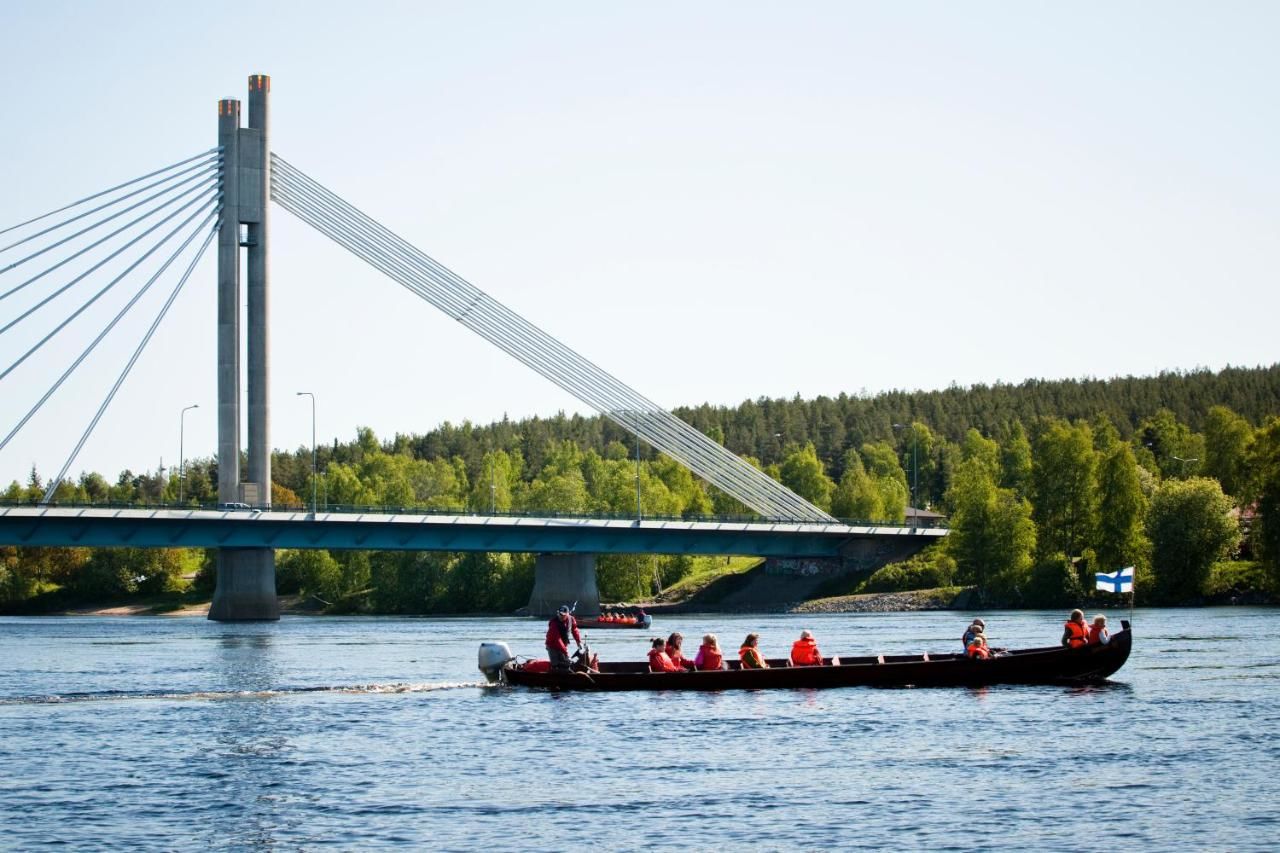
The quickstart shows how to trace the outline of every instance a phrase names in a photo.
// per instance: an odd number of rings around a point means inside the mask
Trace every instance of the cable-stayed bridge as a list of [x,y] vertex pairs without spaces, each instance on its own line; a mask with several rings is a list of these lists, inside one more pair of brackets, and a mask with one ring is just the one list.
[[[611,552],[744,553],[780,556],[839,556],[859,544],[886,540],[921,547],[943,531],[842,524],[450,270],[274,152],[269,147],[269,77],[249,77],[248,115],[243,127],[240,100],[219,100],[217,146],[0,230],[0,337],[73,295],[83,298],[44,335],[27,333],[32,343],[9,365],[0,365],[0,383],[117,288],[132,295],[97,333],[61,346],[76,354],[35,403],[15,416],[0,442],[0,454],[155,286],[168,293],[45,492],[39,508],[0,509],[0,542],[19,545],[126,545],[164,547],[200,545],[219,548],[217,588],[210,619],[275,619],[274,551],[276,547],[528,551],[551,555]],[[271,511],[269,288],[270,209],[272,201],[433,306],[755,512],[759,522],[699,522],[385,514],[337,515]],[[248,465],[218,465],[217,493],[223,511],[72,508],[54,503],[60,485],[212,242],[217,241],[218,460],[239,459],[245,449]],[[591,566],[569,569],[548,555],[538,572],[579,574],[563,586],[589,602],[595,587]],[[247,431],[241,436],[242,382],[247,395]]]

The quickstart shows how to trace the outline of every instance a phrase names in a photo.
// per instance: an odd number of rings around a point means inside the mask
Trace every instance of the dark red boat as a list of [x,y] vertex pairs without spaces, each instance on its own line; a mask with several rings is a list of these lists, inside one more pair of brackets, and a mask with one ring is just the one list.
[[1059,646],[1010,651],[986,660],[975,660],[960,654],[891,655],[827,658],[822,666],[792,667],[785,659],[769,660],[770,669],[740,669],[737,661],[730,662],[731,669],[716,671],[652,673],[645,662],[600,663],[599,671],[541,672],[526,670],[523,664],[508,660],[492,672],[507,684],[555,690],[620,691],[822,688],[857,686],[895,687],[978,686],[1002,684],[1083,684],[1102,682],[1125,665],[1131,649],[1132,635],[1129,621],[1122,620],[1123,630],[1112,635],[1109,643],[1072,649]]

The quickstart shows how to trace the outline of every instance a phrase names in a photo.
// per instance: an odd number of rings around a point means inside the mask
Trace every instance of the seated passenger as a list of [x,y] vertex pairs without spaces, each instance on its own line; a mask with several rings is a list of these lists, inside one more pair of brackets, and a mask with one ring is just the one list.
[[822,666],[822,656],[811,631],[807,630],[802,630],[800,637],[793,645],[790,657],[790,661],[793,666]]
[[665,651],[665,642],[660,638],[653,638],[652,646],[648,656],[649,660],[649,668],[651,672],[671,672],[680,671],[680,668],[675,665]]
[[991,655],[986,643],[986,639],[983,633],[977,632],[973,637],[969,645],[966,650],[966,655],[971,658],[978,659],[989,659]]
[[985,633],[985,621],[977,617],[966,630],[962,636],[962,642],[963,648],[967,651],[975,634],[980,633]]
[[1106,626],[1107,622],[1106,617],[1102,615],[1096,615],[1093,620],[1088,636],[1088,643],[1092,645],[1095,644],[1105,645],[1109,643],[1109,632]]
[[1064,632],[1061,643],[1063,647],[1076,648],[1083,647],[1089,643],[1089,634],[1088,627],[1085,623],[1083,611],[1078,608],[1071,612],[1069,619],[1064,625]]
[[665,650],[668,656],[679,669],[694,669],[694,663],[683,657],[682,648],[683,636],[678,632],[673,632],[666,641]]
[[726,668],[721,650],[718,645],[718,640],[715,634],[706,634],[694,660],[696,670],[718,670]]
[[758,634],[750,633],[745,638],[739,652],[742,669],[759,669],[768,668],[768,664],[758,651]]

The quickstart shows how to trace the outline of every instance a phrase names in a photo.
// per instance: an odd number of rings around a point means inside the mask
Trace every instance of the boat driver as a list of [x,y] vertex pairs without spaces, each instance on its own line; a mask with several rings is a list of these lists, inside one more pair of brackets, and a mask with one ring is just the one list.
[[546,649],[553,669],[568,670],[572,667],[568,651],[568,643],[571,636],[577,648],[581,650],[582,642],[581,636],[577,623],[568,606],[561,606],[556,613],[549,621],[545,641]]

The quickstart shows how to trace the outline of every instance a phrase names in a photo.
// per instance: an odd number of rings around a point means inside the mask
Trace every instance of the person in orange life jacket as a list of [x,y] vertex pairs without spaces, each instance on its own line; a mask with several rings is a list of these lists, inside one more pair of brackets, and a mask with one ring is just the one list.
[[651,648],[648,656],[650,672],[676,672],[681,670],[665,652],[666,644],[661,638],[653,638]]
[[983,633],[977,631],[974,635],[969,645],[966,650],[966,655],[972,658],[985,660],[990,658],[990,651],[987,646],[985,637]]
[[668,638],[665,645],[665,651],[668,656],[677,667],[681,669],[694,669],[694,663],[683,656],[682,650],[683,636],[678,632],[673,632]]
[[1105,616],[1101,615],[1096,615],[1090,628],[1088,636],[1088,644],[1098,644],[1104,645],[1109,643],[1109,632],[1106,626],[1107,621]]
[[822,666],[822,656],[811,631],[807,630],[802,630],[800,637],[793,645],[790,656],[790,663],[794,666]]
[[745,638],[739,652],[742,669],[759,669],[768,668],[768,664],[758,652],[758,634],[750,633]]
[[726,668],[716,635],[712,634],[706,634],[694,660],[695,669],[703,671],[710,670],[718,670]]
[[1089,644],[1088,627],[1085,623],[1083,611],[1075,608],[1071,613],[1069,619],[1064,625],[1064,630],[1061,645],[1070,648],[1077,648]]
[[553,668],[563,670],[571,668],[571,662],[568,652],[568,642],[571,636],[577,647],[581,648],[582,642],[581,635],[576,621],[567,606],[561,606],[553,617],[549,621],[545,641],[546,648]]
[[967,651],[972,641],[975,634],[985,633],[985,621],[979,618],[974,620],[962,636],[962,642],[963,648]]

